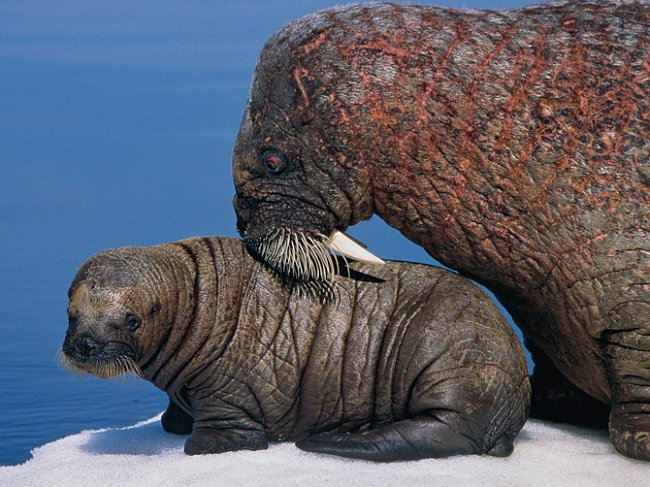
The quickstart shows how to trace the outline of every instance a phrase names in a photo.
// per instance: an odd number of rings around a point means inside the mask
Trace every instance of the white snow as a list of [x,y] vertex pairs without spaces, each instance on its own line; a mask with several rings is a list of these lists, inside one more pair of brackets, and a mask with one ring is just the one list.
[[194,457],[183,454],[184,437],[164,433],[157,417],[128,428],[87,431],[55,441],[33,450],[33,458],[22,465],[0,468],[0,485],[5,487],[22,486],[135,486],[139,487],[160,486],[299,486],[467,486],[528,486],[605,486],[609,487],[650,485],[650,463],[628,459],[616,453],[609,442],[606,433],[530,420],[516,440],[514,453],[508,458],[468,456],[386,464],[378,464],[302,452],[291,443],[273,444],[268,450],[253,452],[245,451]]

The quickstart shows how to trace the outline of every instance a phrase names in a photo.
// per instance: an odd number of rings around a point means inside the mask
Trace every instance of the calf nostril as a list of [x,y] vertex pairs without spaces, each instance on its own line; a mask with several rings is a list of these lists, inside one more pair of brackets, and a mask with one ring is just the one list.
[[99,349],[99,343],[89,337],[86,336],[75,339],[75,346],[81,355],[89,357],[97,354]]

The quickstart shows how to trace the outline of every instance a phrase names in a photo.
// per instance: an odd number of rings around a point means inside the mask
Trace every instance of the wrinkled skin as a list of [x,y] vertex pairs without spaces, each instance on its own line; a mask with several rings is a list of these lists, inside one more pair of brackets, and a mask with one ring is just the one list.
[[[284,28],[269,40],[259,58],[233,159],[238,229],[253,253],[264,235],[281,226],[306,235],[329,234],[376,214],[448,266],[488,286],[504,304],[523,331],[537,358],[533,395],[540,416],[563,420],[574,418],[581,405],[610,405],[609,430],[614,446],[625,455],[650,460],[650,66],[650,9],[647,2],[597,0],[504,11],[469,11],[389,4],[339,7],[309,16]],[[286,163],[281,172],[270,172],[259,159],[267,148],[282,153]]]
[[[250,257],[240,240],[213,237],[192,239],[154,247],[109,250],[92,257],[79,270],[70,289],[69,315],[70,324],[62,350],[69,362],[84,370],[89,362],[108,361],[117,342],[135,358],[143,377],[168,393],[171,403],[162,418],[163,428],[174,433],[191,434],[184,447],[188,454],[217,453],[230,450],[267,448],[267,441],[294,440],[304,450],[378,461],[391,461],[464,454],[510,455],[513,439],[527,419],[530,389],[523,352],[510,327],[487,296],[468,280],[441,269],[406,262],[377,267],[352,263],[349,277],[338,277],[334,290],[336,299],[325,306],[286,292],[270,271]],[[135,317],[140,325],[133,331],[125,328]]]

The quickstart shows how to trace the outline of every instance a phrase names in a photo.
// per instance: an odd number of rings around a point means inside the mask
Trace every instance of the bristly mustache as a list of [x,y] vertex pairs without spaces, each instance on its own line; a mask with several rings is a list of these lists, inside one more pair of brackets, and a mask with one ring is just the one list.
[[329,237],[319,234],[311,236],[285,228],[275,228],[265,236],[254,240],[244,238],[247,246],[253,257],[261,261],[273,270],[283,286],[290,292],[295,292],[301,296],[318,297],[325,301],[333,299],[333,285],[337,274],[350,278],[347,258],[371,264],[385,264],[383,260],[366,250],[364,245],[339,231],[334,231]]
[[283,228],[278,228],[256,241],[246,241],[250,250],[276,273],[284,287],[291,292],[295,292],[301,296],[307,296],[318,297],[325,300],[332,297],[332,286],[336,276],[340,271],[339,263],[328,250],[327,239],[324,235],[309,236]]
[[81,376],[88,374],[101,378],[112,378],[129,374],[134,374],[139,376],[143,375],[142,371],[133,358],[126,355],[120,355],[112,358],[108,361],[100,361],[84,363],[82,367],[78,361],[68,356],[62,349],[57,354],[57,360],[63,369],[76,375]]

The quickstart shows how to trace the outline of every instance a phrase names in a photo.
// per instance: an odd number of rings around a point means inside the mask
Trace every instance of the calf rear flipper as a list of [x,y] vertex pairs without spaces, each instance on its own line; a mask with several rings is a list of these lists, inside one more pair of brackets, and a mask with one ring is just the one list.
[[[473,438],[465,431],[456,429],[464,420],[458,415],[445,412],[445,423],[435,416],[421,416],[388,424],[368,431],[355,433],[324,433],[297,442],[295,446],[306,451],[336,455],[351,458],[383,462],[415,460],[425,458],[447,457],[452,455],[482,453],[481,440]],[[509,439],[510,449],[501,444],[497,444],[499,452],[512,451],[512,441]]]

